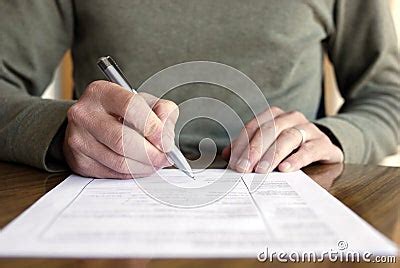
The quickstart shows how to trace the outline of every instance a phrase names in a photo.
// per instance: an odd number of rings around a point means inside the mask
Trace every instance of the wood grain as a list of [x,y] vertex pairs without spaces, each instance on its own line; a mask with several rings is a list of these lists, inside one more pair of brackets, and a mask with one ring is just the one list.
[[[319,184],[365,220],[400,246],[400,168],[356,165],[339,165],[318,165],[307,167],[304,171]],[[378,264],[353,263],[349,264],[325,262],[321,263],[302,263],[298,264],[288,263],[260,263],[255,259],[224,259],[200,260],[192,259],[170,260],[120,259],[116,260],[110,259],[0,259],[0,267],[136,267],[264,267],[284,267],[296,265],[296,267],[374,267]],[[52,174],[24,166],[0,162],[0,227],[2,228],[69,175],[68,173]],[[384,267],[396,267],[396,264],[389,264]]]

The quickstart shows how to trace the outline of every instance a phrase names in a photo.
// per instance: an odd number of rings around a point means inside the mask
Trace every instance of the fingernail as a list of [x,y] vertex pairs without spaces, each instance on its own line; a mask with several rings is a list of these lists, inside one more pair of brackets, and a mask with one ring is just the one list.
[[263,173],[267,172],[270,166],[270,163],[267,161],[262,161],[257,165],[256,172]]
[[247,171],[248,167],[249,169],[250,164],[249,160],[245,159],[241,159],[237,164],[237,166],[240,170],[245,171]]
[[290,163],[288,162],[283,162],[280,166],[281,170],[285,172],[290,172],[292,167]]

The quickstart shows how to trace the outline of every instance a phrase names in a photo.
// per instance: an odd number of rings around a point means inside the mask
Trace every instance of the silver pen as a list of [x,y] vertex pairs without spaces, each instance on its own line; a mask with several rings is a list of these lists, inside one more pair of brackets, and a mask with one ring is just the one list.
[[[121,70],[116,63],[110,56],[105,56],[107,57],[102,57],[98,60],[97,64],[100,68],[104,74],[110,81],[119,85],[129,91],[136,94],[138,92],[132,88],[128,81]],[[172,150],[166,154],[173,162],[175,166],[189,176],[194,179],[194,175],[190,166],[181,152],[178,147],[174,145]]]

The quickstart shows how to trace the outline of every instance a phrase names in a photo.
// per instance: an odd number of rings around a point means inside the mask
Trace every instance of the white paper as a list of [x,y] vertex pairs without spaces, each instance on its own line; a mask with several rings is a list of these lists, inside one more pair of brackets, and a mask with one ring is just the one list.
[[[240,179],[241,174],[229,172],[230,178],[236,178],[238,182],[229,193],[217,201],[205,206],[189,209],[167,206],[153,199],[143,192],[134,180],[105,180],[85,178],[72,175],[34,204],[0,232],[0,256],[129,258],[134,257],[164,258],[181,257],[216,257],[255,258],[267,247],[281,252],[302,251],[324,252],[337,248],[338,241],[345,241],[348,250],[356,252],[368,252],[372,254],[397,255],[396,245],[374,229],[308,177],[302,171],[291,173],[271,173],[258,190],[251,195],[247,186],[256,174],[245,175]],[[176,170],[164,170],[160,172],[179,185],[209,183],[221,170],[207,170],[197,174],[197,182],[189,182]]]

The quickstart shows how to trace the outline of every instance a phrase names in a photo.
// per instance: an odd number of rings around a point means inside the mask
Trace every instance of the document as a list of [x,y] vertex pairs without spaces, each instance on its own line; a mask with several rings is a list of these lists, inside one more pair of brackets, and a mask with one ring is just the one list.
[[[250,191],[250,182],[264,175],[254,174],[243,174],[227,171],[220,185],[229,185],[210,192],[205,196],[193,196],[181,194],[180,190],[171,191],[170,185],[174,184],[182,189],[199,188],[215,183],[215,178],[220,176],[223,170],[196,170],[196,181],[190,181],[177,170],[170,169],[158,172],[169,182],[152,177],[133,180],[116,180],[84,178],[74,175],[69,177],[34,204],[0,232],[0,256],[124,258],[136,257],[147,258],[257,258],[261,252],[268,251],[291,252],[291,251],[323,253],[330,250],[343,250],[362,253],[367,252],[373,254],[396,255],[397,249],[395,244],[377,231],[331,195],[301,171],[290,173],[270,173],[256,190]],[[195,199],[206,201],[203,205],[180,207],[177,203]],[[172,204],[176,199],[180,202]]]

